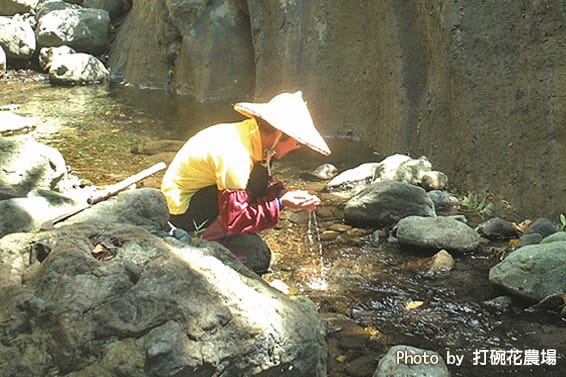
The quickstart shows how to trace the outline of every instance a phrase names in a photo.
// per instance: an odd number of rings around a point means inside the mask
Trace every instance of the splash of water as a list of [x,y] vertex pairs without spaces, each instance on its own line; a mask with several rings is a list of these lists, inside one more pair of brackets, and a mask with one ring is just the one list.
[[313,227],[314,229],[314,234],[316,234],[316,242],[318,245],[319,263],[320,267],[319,270],[320,272],[318,277],[309,282],[309,286],[314,289],[318,289],[321,290],[327,288],[326,273],[324,266],[323,251],[322,244],[320,236],[320,231],[316,214],[314,211],[309,211],[308,230],[309,252],[314,254],[315,250],[314,249],[315,240],[313,234]]

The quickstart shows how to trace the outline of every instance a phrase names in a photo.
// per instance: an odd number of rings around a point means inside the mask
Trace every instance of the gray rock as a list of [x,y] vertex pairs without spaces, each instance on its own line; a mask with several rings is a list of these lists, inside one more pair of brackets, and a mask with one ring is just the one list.
[[373,182],[376,182],[389,180],[408,183],[415,185],[421,185],[424,174],[431,171],[432,165],[425,156],[414,159],[408,156],[400,154],[396,154],[388,157],[381,161],[376,168],[373,180]]
[[102,224],[109,224],[116,223],[137,225],[150,229],[158,231],[165,231],[169,229],[168,223],[169,217],[168,211],[165,199],[160,190],[152,188],[141,188],[139,189],[123,191],[117,195],[97,204],[82,212],[62,222],[60,225],[64,225],[81,223]]
[[12,18],[4,17],[0,17],[0,46],[4,49],[7,59],[26,60],[32,56],[36,48],[36,42],[34,32],[29,23],[19,16],[15,16]]
[[382,357],[372,377],[450,377],[450,374],[443,358],[437,352],[404,345],[397,345],[390,348],[388,352]]
[[559,231],[548,236],[543,239],[542,239],[541,243],[547,243],[561,241],[566,241],[566,231]]
[[4,138],[0,137],[0,161],[2,161],[2,169],[0,169],[0,200],[18,197],[26,197],[31,190],[38,189],[50,190],[66,175],[66,164],[60,152],[55,149],[34,141],[16,138]]
[[431,200],[426,194],[425,190],[419,187],[407,183],[388,181],[371,184],[347,202],[344,210],[344,214],[346,222],[352,225],[361,226],[374,226],[383,227],[392,225],[401,219],[405,217],[413,215],[418,216],[435,216],[434,206]]
[[7,234],[19,232],[27,232],[38,231],[44,222],[63,214],[69,211],[77,205],[73,200],[57,193],[53,191],[39,190],[34,190],[28,194],[26,198],[15,198],[7,200],[0,200],[0,212],[2,215],[0,218],[0,238]]
[[542,240],[552,234],[556,233],[558,229],[555,223],[550,220],[546,218],[540,218],[531,224],[520,238],[517,248],[520,248],[529,245],[539,244]]
[[42,47],[55,47],[66,45],[80,52],[84,52],[94,54],[99,54],[107,50],[109,45],[110,18],[108,12],[104,10],[97,9],[69,7],[64,6],[65,9],[50,10],[42,9],[41,13],[38,12],[38,23],[36,29],[36,33],[37,43]]
[[455,219],[448,217],[428,217],[410,216],[400,220],[397,225],[396,236],[401,246],[413,249],[424,249],[433,251],[443,249],[459,252],[468,252],[476,250],[480,244],[480,238],[476,231],[469,226]]
[[529,226],[525,232],[526,235],[535,233],[541,235],[542,239],[558,231],[557,227],[555,223],[549,219],[545,218],[539,218]]
[[109,73],[102,62],[92,55],[81,53],[54,56],[49,73],[50,83],[66,85],[83,84],[88,84],[106,82],[109,80]]
[[490,269],[489,278],[491,283],[503,288],[515,295],[539,302],[549,295],[566,293],[566,267],[564,263],[566,256],[566,241],[557,241],[541,244],[524,246],[508,255],[504,260]]
[[432,190],[427,192],[427,194],[433,202],[436,214],[439,215],[452,215],[458,213],[460,206],[460,201],[456,197],[445,191],[437,190]]
[[251,270],[259,274],[262,274],[267,272],[270,266],[271,258],[271,251],[268,246],[259,235],[253,233],[248,234],[240,234],[232,235],[220,241],[227,248],[247,267]]
[[64,55],[73,54],[77,52],[75,50],[67,46],[61,46],[59,47],[45,47],[40,49],[39,56],[39,64],[42,70],[49,73],[54,58],[60,56]]
[[504,240],[516,238],[518,237],[518,233],[510,222],[506,220],[499,218],[492,218],[478,225],[476,229],[479,234],[484,237],[491,240]]
[[[8,289],[0,290],[0,317],[4,319],[0,335],[3,376],[47,376],[55,369],[59,375],[76,377],[90,375],[107,376],[224,375],[228,376],[283,375],[325,377],[327,351],[323,328],[313,303],[305,299],[291,299],[272,288],[252,273],[218,243],[204,241],[197,247],[171,239],[161,239],[137,226],[118,224],[107,225],[77,224],[46,232],[31,234],[13,234],[0,239],[0,278]],[[114,257],[105,261],[96,259],[92,253],[101,245],[114,249]],[[43,250],[42,259],[29,257],[38,254],[38,250]],[[20,258],[5,258],[10,255]]]
[[328,182],[327,186],[330,190],[343,189],[350,189],[361,185],[364,187],[372,181],[375,175],[376,168],[379,166],[379,163],[363,163],[354,168],[349,169],[337,175]]

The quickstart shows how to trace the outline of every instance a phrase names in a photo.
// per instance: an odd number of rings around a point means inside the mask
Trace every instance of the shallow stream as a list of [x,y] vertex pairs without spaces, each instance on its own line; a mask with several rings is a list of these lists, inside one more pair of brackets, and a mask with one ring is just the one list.
[[[379,358],[393,344],[407,344],[435,351],[449,361],[448,354],[463,357],[463,363],[448,365],[453,376],[566,376],[566,325],[556,313],[524,311],[531,303],[515,301],[507,311],[500,312],[485,305],[485,301],[504,294],[491,286],[487,279],[489,268],[498,262],[506,245],[485,244],[479,251],[464,255],[454,255],[456,262],[454,269],[448,273],[434,276],[426,275],[431,256],[399,249],[386,232],[376,233],[375,229],[351,228],[342,223],[342,211],[346,198],[324,191],[325,183],[309,178],[308,174],[322,162],[332,162],[341,169],[376,160],[370,149],[349,139],[338,146],[332,161],[325,161],[304,150],[275,166],[275,174],[288,185],[317,192],[324,202],[315,214],[285,211],[278,228],[262,233],[273,252],[272,269],[263,279],[288,290],[290,294],[305,294],[315,302],[328,328],[329,360],[329,377],[372,376]],[[0,105],[19,104],[17,114],[35,117],[38,126],[28,135],[60,150],[74,174],[99,186],[112,184],[148,167],[155,162],[151,157],[130,152],[133,148],[147,141],[165,139],[185,139],[198,130],[216,122],[237,120],[239,116],[231,110],[231,104],[200,104],[158,92],[140,91],[119,86],[54,88],[41,76],[27,72],[12,72],[0,82]],[[489,360],[489,350],[543,352],[556,349],[558,355],[557,365],[519,365],[515,362]],[[159,187],[161,174],[144,181],[146,186]]]

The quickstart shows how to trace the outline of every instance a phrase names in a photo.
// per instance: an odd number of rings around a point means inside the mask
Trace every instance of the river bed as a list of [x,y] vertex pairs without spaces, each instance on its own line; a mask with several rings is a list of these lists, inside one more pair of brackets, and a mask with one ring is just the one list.
[[[343,227],[343,231],[334,231],[336,224],[342,225],[342,211],[346,198],[324,191],[325,183],[307,177],[323,160],[306,151],[301,151],[274,166],[275,174],[288,185],[319,193],[323,203],[315,216],[286,210],[278,227],[261,234],[273,251],[271,270],[263,277],[266,281],[286,287],[290,294],[305,294],[314,301],[328,327],[329,361],[329,377],[357,377],[372,376],[380,356],[395,344],[411,345],[434,351],[446,358],[448,354],[463,357],[463,363],[448,365],[453,376],[563,376],[566,370],[566,346],[565,325],[556,313],[538,312],[532,313],[524,310],[531,304],[515,300],[507,311],[497,312],[482,303],[504,294],[490,285],[487,279],[489,268],[498,262],[506,245],[486,244],[474,253],[454,256],[456,263],[452,272],[435,276],[426,275],[431,256],[400,249],[384,232],[377,243],[375,229]],[[44,76],[25,71],[10,71],[7,78],[0,80],[0,105],[15,104],[20,106],[16,113],[37,119],[37,126],[28,136],[59,149],[75,175],[99,186],[112,184],[148,167],[155,162],[151,156],[132,153],[133,148],[147,141],[165,139],[185,139],[198,130],[216,122],[240,119],[229,103],[203,104],[154,91],[142,91],[115,85],[108,87],[52,87]],[[558,354],[557,366],[501,364],[481,357],[495,349],[505,351],[556,350]],[[359,163],[372,161],[371,148],[350,140],[338,147],[340,151],[332,160],[341,170]],[[144,181],[146,186],[159,187],[161,173]]]

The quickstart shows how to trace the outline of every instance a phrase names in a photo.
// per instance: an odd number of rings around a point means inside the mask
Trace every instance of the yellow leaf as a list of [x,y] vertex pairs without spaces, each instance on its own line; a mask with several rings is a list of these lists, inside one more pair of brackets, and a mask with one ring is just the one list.
[[336,360],[341,363],[345,361],[346,360],[346,356],[344,355],[340,355],[336,357]]
[[405,309],[407,310],[411,310],[416,309],[423,305],[425,303],[422,301],[410,301],[405,304]]

